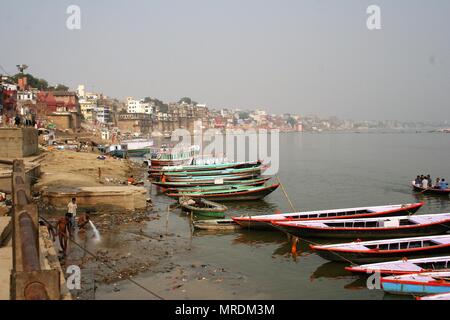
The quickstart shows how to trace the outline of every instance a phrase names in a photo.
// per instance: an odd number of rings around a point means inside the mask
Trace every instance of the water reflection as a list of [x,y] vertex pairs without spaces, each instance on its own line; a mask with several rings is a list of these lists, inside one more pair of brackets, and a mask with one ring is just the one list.
[[345,270],[345,268],[348,264],[341,262],[326,262],[318,267],[313,273],[309,279],[313,280],[321,278],[346,278],[354,275],[350,272]]

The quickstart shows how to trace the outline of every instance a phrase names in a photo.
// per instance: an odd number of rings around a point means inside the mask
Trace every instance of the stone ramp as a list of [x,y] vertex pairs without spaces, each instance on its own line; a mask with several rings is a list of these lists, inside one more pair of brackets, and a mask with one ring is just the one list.
[[45,203],[59,209],[66,209],[69,202],[73,197],[77,198],[77,202],[79,209],[93,207],[99,208],[104,207],[108,207],[112,209],[128,210],[132,211],[145,209],[147,206],[147,195],[148,191],[143,187],[129,186],[100,186],[98,187],[89,187],[58,189],[49,188],[43,192],[43,198]]

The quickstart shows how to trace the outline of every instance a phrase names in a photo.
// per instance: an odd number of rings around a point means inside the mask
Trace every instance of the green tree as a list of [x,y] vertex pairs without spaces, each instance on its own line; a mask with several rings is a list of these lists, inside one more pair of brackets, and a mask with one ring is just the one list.
[[287,122],[291,127],[295,127],[296,123],[297,125],[297,119],[296,121],[293,117],[289,117],[287,120]]
[[197,102],[192,100],[192,99],[188,97],[184,97],[182,98],[177,102],[180,104],[184,102],[184,103],[189,104],[195,105],[199,104]]

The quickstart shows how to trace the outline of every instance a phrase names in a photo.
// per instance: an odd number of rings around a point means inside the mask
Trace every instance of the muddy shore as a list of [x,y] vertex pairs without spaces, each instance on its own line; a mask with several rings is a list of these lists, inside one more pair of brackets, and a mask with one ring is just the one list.
[[[201,261],[192,261],[189,256],[192,246],[192,231],[188,217],[182,217],[183,228],[178,228],[173,217],[180,219],[180,210],[173,205],[173,200],[166,203],[155,203],[146,210],[130,212],[117,212],[113,213],[99,209],[91,213],[91,219],[98,232],[90,226],[85,230],[76,230],[69,244],[68,255],[60,259],[63,270],[72,265],[80,266],[82,273],[81,290],[71,290],[73,297],[80,300],[95,299],[206,299],[211,297],[229,299],[236,298],[234,287],[242,284],[243,278],[224,269]],[[35,191],[48,187],[64,189],[68,185],[89,186],[122,184],[132,174],[138,179],[146,179],[147,168],[138,162],[109,158],[105,160],[97,160],[97,153],[80,153],[68,151],[53,151],[43,160],[42,169],[43,175],[35,187]],[[41,215],[53,222],[64,213],[41,205]],[[97,171],[98,165],[102,166],[103,179],[98,179]],[[146,181],[146,187],[150,190],[150,184]],[[59,250],[59,245],[56,240],[55,247]]]

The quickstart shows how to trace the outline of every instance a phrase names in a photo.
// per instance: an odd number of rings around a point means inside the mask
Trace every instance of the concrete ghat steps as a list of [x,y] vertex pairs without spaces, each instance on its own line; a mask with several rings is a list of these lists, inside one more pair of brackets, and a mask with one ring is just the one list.
[[107,207],[133,211],[134,210],[145,209],[147,205],[147,189],[143,187],[127,186],[102,186],[100,187],[85,187],[73,189],[68,188],[65,190],[57,190],[48,189],[43,192],[43,198],[46,203],[58,209],[64,209],[73,197],[77,198],[77,203],[79,208],[96,207]]

